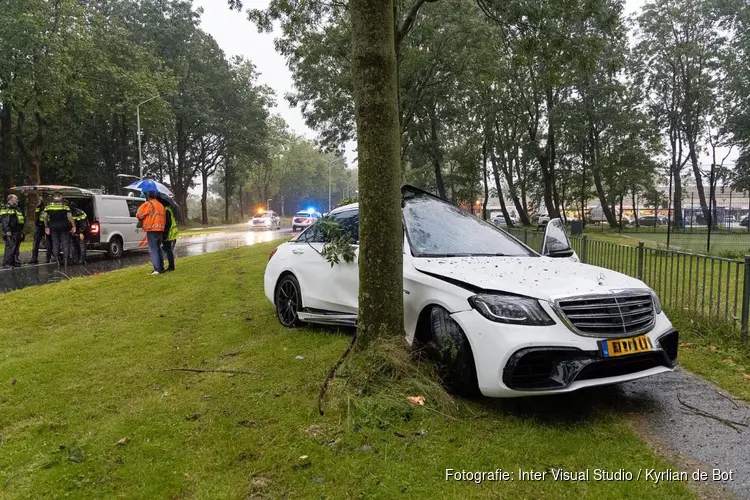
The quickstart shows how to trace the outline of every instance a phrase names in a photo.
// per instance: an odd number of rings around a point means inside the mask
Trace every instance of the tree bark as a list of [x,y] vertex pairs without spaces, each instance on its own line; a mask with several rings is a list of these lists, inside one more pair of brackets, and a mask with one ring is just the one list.
[[361,350],[378,337],[388,336],[399,337],[403,335],[403,234],[401,218],[401,192],[400,146],[393,8],[393,0],[352,0],[350,6],[352,23],[353,63],[352,71],[356,114],[360,193],[359,316],[357,345]]

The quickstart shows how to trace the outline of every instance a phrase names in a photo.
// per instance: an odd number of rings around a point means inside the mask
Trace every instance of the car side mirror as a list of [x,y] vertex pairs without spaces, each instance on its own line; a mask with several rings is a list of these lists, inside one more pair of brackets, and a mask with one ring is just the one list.
[[568,258],[576,256],[565,230],[565,226],[562,220],[558,218],[549,221],[546,227],[543,238],[543,244],[541,254],[545,256],[556,258]]

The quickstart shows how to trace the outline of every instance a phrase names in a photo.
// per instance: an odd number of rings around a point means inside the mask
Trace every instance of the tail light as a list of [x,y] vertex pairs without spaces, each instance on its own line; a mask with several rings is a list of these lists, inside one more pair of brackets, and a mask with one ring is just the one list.
[[100,226],[99,222],[92,222],[90,225],[90,233],[93,235],[98,235],[100,232]]
[[278,247],[276,248],[274,248],[270,254],[268,260],[270,261],[273,256],[274,256],[278,249]]

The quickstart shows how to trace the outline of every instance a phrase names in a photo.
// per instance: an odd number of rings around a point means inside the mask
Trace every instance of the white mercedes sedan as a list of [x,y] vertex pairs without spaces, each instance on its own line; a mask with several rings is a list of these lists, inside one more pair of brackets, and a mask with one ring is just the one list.
[[[438,364],[444,384],[456,392],[469,394],[478,392],[490,397],[509,397],[561,393],[592,386],[619,383],[673,370],[677,361],[678,333],[663,312],[655,292],[641,281],[610,270],[579,263],[559,218],[547,223],[541,255],[505,231],[415,187],[403,187],[404,254],[403,258],[405,330],[407,343],[431,356]],[[357,261],[332,265],[320,254],[326,242],[314,225],[271,252],[264,276],[265,295],[275,305],[279,321],[288,328],[304,323],[356,325],[359,277]],[[328,215],[358,242],[358,204],[353,204],[334,210]]]

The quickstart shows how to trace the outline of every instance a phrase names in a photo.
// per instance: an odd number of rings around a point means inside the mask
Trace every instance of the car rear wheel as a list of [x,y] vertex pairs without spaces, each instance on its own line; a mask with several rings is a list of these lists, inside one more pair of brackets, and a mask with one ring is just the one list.
[[110,239],[108,244],[107,251],[107,256],[111,258],[119,259],[122,255],[123,249],[123,244],[121,239],[119,236],[115,236]]
[[300,288],[297,280],[293,275],[289,274],[281,278],[277,285],[274,300],[277,312],[277,316],[282,325],[288,328],[293,328],[299,326],[300,322],[298,314],[302,304]]
[[445,309],[435,306],[430,313],[431,338],[427,345],[432,357],[436,360],[441,380],[444,386],[453,393],[471,396],[479,394],[475,362],[469,341],[459,325],[453,320]]

